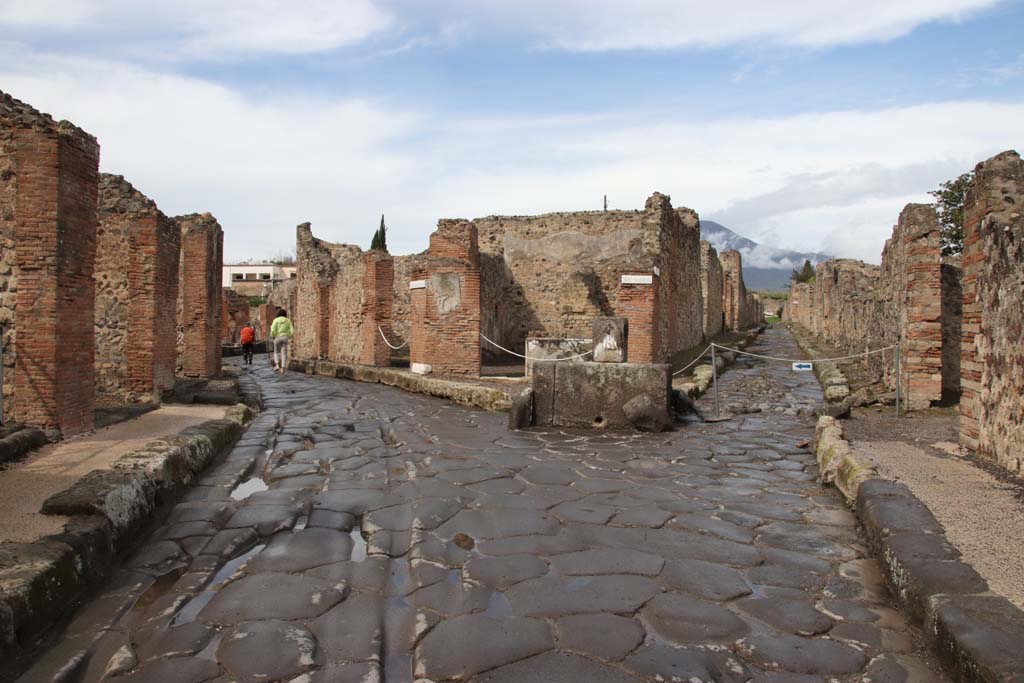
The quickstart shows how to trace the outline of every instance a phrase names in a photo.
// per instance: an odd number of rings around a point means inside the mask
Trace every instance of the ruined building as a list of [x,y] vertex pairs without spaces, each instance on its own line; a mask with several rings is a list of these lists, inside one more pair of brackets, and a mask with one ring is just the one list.
[[71,435],[92,429],[94,402],[94,327],[93,274],[96,240],[99,146],[95,138],[67,121],[58,122],[0,91],[0,239],[4,250],[0,259],[0,323],[3,327],[3,416]]
[[222,288],[221,293],[222,320],[221,333],[221,341],[225,344],[239,344],[241,330],[251,319],[251,309],[248,299],[231,288]]
[[978,165],[964,207],[963,290],[963,326],[961,368],[960,434],[962,443],[1020,476],[1024,475],[1024,311],[1024,163],[1016,152],[1009,151],[998,155]]
[[722,302],[723,326],[725,330],[733,332],[741,331],[763,322],[764,314],[763,304],[757,294],[747,291],[743,278],[741,253],[735,250],[730,250],[722,253],[720,257],[722,276]]
[[[530,337],[589,339],[593,318],[618,314],[630,320],[629,359],[636,362],[667,362],[675,353],[695,347],[722,330],[724,268],[710,245],[702,252],[698,217],[691,209],[674,209],[668,197],[655,192],[642,211],[581,212],[439,221],[426,252],[409,256],[393,256],[315,239],[308,224],[297,227],[298,274],[293,312],[298,322],[295,344],[296,358],[319,358],[372,365],[387,365],[393,356],[383,339],[409,343],[410,362],[415,371],[478,375],[482,360],[502,354],[497,345],[522,354]],[[759,299],[744,288],[738,253],[729,263],[728,329],[743,329],[759,323],[764,315]],[[705,306],[705,290],[713,301]]]
[[161,392],[173,385],[176,360],[176,309],[181,236],[177,226],[156,205],[121,176],[101,174],[99,189],[99,222],[94,276],[95,288],[95,368],[97,403],[119,404],[157,400]]
[[[96,139],[67,121],[59,122],[0,91],[0,334],[2,341],[0,417],[68,435],[88,431],[93,425],[95,406],[154,401],[173,383],[176,364],[192,376],[211,376],[220,370],[220,282],[222,233],[210,215],[171,220],[123,178],[99,173],[99,146]],[[209,321],[210,336],[203,334],[199,321]],[[206,296],[205,283],[212,283],[213,298]]]
[[[942,400],[944,384],[948,393],[958,388],[958,364],[943,365],[943,290],[956,291],[956,272],[949,271],[944,281],[941,258],[940,227],[934,209],[929,205],[909,204],[903,210],[883,251],[881,267],[847,259],[834,259],[817,264],[815,282],[793,285],[791,299],[785,310],[785,318],[800,324],[821,338],[853,353],[901,344],[901,389],[909,409],[920,409]],[[881,381],[894,389],[896,385],[894,356],[890,353],[869,356],[862,363]],[[946,357],[959,345],[958,336],[947,331],[945,337]],[[951,311],[947,325],[959,329],[959,321]]]

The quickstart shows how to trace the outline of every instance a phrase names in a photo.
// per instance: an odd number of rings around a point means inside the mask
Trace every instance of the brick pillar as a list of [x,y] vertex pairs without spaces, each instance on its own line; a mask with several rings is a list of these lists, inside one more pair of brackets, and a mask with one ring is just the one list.
[[[278,306],[268,303],[264,303],[259,305],[258,313],[260,326],[259,332],[261,341],[269,339],[270,329],[273,318],[276,317]],[[295,312],[288,312],[292,315],[295,316]]]
[[180,233],[172,222],[161,213],[152,216],[138,219],[129,235],[131,250],[128,279],[130,297],[128,305],[130,323],[126,335],[126,386],[131,393],[158,399],[160,392],[173,386],[176,357],[175,329],[176,325],[175,312],[179,285]]
[[905,267],[906,307],[903,335],[901,369],[905,384],[908,409],[924,409],[942,397],[942,331],[941,327],[942,305],[942,282],[940,228],[935,211],[931,206],[910,204],[901,213],[898,226],[903,242],[903,253],[906,259]]
[[363,344],[359,361],[363,365],[386,366],[390,364],[391,351],[381,334],[391,337],[391,319],[392,315],[394,270],[393,260],[386,252],[370,251],[363,255],[364,273],[362,287],[363,295],[361,335]]
[[627,361],[631,363],[661,363],[665,360],[660,357],[659,322],[659,275],[650,273],[625,273],[620,277],[618,314],[628,319],[628,354]]
[[321,285],[317,291],[317,321],[318,325],[317,344],[317,357],[323,359],[331,358],[331,328],[332,292],[330,285]]
[[99,146],[94,138],[65,122],[57,125],[18,128],[15,136],[17,187],[15,219],[16,261],[18,272],[17,313],[17,357],[15,371],[16,421],[59,430],[66,435],[87,431],[93,427],[94,395],[94,290],[93,275],[96,243]]
[[481,361],[480,268],[476,226],[468,221],[439,221],[438,229],[431,235],[429,255],[425,270],[418,273],[410,284],[412,319],[410,339],[410,359],[414,371],[433,371],[448,374],[479,375]]
[[183,336],[180,363],[182,375],[189,377],[212,377],[219,373],[221,362],[220,334],[222,325],[221,282],[223,234],[218,222],[210,213],[176,217],[181,230],[180,293],[179,297],[181,318],[179,323]]

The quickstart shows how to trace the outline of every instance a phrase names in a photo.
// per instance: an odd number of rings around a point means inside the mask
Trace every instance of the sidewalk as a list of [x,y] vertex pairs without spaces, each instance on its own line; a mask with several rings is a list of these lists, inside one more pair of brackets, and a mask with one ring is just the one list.
[[844,431],[856,456],[874,465],[882,478],[905,484],[931,511],[945,529],[947,538],[961,552],[963,561],[972,566],[988,583],[992,591],[1005,597],[1020,608],[1024,608],[1024,513],[1024,484],[992,465],[962,454],[957,444],[957,417],[955,409],[943,408],[911,413],[897,420],[890,407],[879,413],[873,408],[854,409],[851,419],[843,422]]
[[101,429],[89,435],[64,441],[38,450],[27,459],[0,472],[0,543],[28,543],[50,534],[61,533],[66,517],[40,514],[40,509],[44,501],[53,494],[63,490],[91,471],[108,467],[116,459],[156,438],[174,434],[205,421],[223,418],[225,407],[210,405],[168,405],[130,420]]

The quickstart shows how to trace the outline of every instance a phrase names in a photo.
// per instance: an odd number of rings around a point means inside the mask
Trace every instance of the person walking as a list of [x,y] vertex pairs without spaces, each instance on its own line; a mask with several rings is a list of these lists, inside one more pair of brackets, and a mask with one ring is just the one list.
[[289,342],[294,334],[293,325],[285,310],[281,309],[278,315],[272,322],[270,333],[270,338],[273,343],[273,351],[275,368],[275,372],[283,373],[286,372],[288,365],[288,352]]
[[246,322],[240,332],[239,339],[243,348],[243,359],[246,364],[252,364],[255,340],[255,330],[251,322]]

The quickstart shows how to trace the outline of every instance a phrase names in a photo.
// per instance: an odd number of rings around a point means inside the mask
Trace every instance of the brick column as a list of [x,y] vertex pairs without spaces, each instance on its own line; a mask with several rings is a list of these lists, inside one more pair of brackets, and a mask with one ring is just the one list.
[[466,221],[439,221],[438,229],[431,235],[429,255],[425,271],[421,271],[410,284],[411,301],[413,314],[410,339],[410,358],[414,371],[432,371],[449,374],[479,375],[481,360],[480,268],[476,226]]
[[318,358],[326,359],[331,357],[331,324],[332,296],[331,286],[327,285],[318,287],[317,303],[318,323],[317,350]]
[[94,393],[94,291],[93,275],[96,241],[99,146],[94,138],[65,122],[56,125],[19,128],[15,134],[17,189],[15,220],[16,260],[18,271],[17,313],[18,319],[15,377],[15,419],[24,423],[60,430],[65,436],[86,431],[93,427]]
[[[267,303],[259,304],[259,317],[260,327],[259,331],[261,340],[265,340],[269,339],[270,329],[273,318],[276,317],[278,306]],[[298,312],[289,311],[294,318]]]
[[659,275],[651,273],[625,273],[620,277],[618,315],[628,319],[628,352],[627,361],[631,363],[660,363],[665,360],[660,357],[659,328]]
[[223,234],[218,222],[210,213],[178,217],[175,219],[181,230],[180,294],[180,315],[179,326],[183,335],[179,366],[184,377],[212,377],[219,373],[221,364],[221,350],[220,335],[222,322],[221,285]]
[[394,271],[393,260],[386,252],[370,251],[364,255],[363,298],[362,349],[359,361],[363,365],[386,366],[390,364],[391,350],[380,333],[391,337],[391,321],[393,301],[393,291]]
[[941,326],[942,304],[942,285],[940,227],[934,209],[926,205],[909,204],[901,213],[898,226],[903,242],[903,254],[905,258],[905,311],[902,350],[901,370],[904,377],[908,409],[924,409],[942,398],[942,331]]
[[161,213],[137,220],[129,235],[131,254],[128,276],[129,298],[129,323],[126,336],[126,383],[128,391],[156,400],[162,390],[173,387],[176,356],[175,330],[180,250],[180,233],[172,222]]

